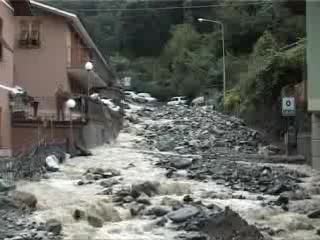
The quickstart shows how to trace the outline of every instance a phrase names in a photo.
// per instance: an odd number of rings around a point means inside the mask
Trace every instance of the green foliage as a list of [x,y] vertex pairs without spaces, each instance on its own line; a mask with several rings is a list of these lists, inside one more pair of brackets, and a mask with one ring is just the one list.
[[237,111],[239,108],[241,102],[241,98],[239,89],[235,88],[231,90],[230,90],[226,93],[224,105],[226,110],[229,111]]
[[[222,38],[220,25],[208,22],[199,23],[196,19],[200,17],[219,21],[223,23],[225,32],[227,89],[234,89],[228,93],[226,105],[232,109],[236,107],[240,98],[242,111],[252,111],[258,108],[260,104],[270,105],[278,96],[282,86],[299,81],[299,74],[305,61],[304,52],[304,45],[285,51],[281,51],[282,47],[297,41],[305,36],[305,16],[291,11],[283,1],[264,1],[259,4],[239,4],[239,1],[227,0],[212,0],[132,1],[122,0],[100,1],[75,1],[55,0],[48,3],[75,13],[79,15],[101,51],[104,55],[110,59],[120,76],[132,76],[134,89],[141,92],[149,92],[163,100],[175,95],[186,95],[192,97],[202,94],[208,89],[215,89],[221,93],[214,96],[221,95],[223,87]],[[200,5],[215,5],[220,3],[222,7],[204,8],[185,8]],[[160,7],[186,7],[167,10],[154,10]],[[119,10],[106,11],[112,9]]]
[[254,46],[253,55],[255,57],[265,57],[269,55],[271,55],[275,53],[279,50],[279,46],[278,48],[276,40],[273,36],[270,31],[265,31],[264,33],[258,40]]
[[215,69],[212,67],[217,60],[214,47],[216,42],[211,40],[209,35],[202,35],[197,32],[191,24],[182,24],[173,28],[172,33],[172,37],[165,47],[162,57],[161,56],[163,66],[167,66],[172,75],[171,80],[171,85],[177,94],[185,95],[191,97],[198,95],[201,91],[204,88],[209,84],[211,80],[217,76]]

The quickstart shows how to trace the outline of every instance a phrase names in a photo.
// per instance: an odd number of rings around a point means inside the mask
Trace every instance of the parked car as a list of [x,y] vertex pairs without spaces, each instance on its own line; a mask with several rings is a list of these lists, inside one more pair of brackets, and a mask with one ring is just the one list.
[[173,105],[171,106],[178,105],[183,105],[187,103],[187,98],[183,96],[178,96],[180,97],[175,97],[171,98],[169,102],[168,101],[167,105]]
[[135,92],[131,91],[125,91],[125,96],[133,99],[137,97],[137,94]]
[[131,91],[125,91],[125,96],[127,100],[131,101],[142,102],[142,98],[138,96],[135,92]]
[[145,100],[145,102],[152,103],[152,102],[156,102],[157,100],[157,99],[153,97],[148,93],[138,93],[137,95],[141,98]]
[[194,106],[200,106],[205,104],[205,100],[203,96],[199,96],[201,97],[198,97],[192,100],[191,104]]

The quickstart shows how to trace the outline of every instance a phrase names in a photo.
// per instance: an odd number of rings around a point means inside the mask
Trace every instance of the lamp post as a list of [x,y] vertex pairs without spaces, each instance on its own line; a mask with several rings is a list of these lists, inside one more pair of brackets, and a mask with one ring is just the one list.
[[11,87],[10,87],[0,84],[0,88],[4,90],[6,90],[15,95],[22,94],[24,93],[24,90],[21,88],[17,86],[13,88]]
[[222,39],[223,59],[223,91],[224,101],[225,103],[226,91],[226,70],[225,53],[225,37],[224,24],[222,22],[213,20],[206,19],[200,18],[198,18],[198,21],[201,22],[209,22],[214,23],[220,25],[221,29]]
[[90,84],[90,74],[93,69],[93,65],[92,62],[88,61],[87,63],[86,61],[85,68],[88,73],[88,78],[87,89],[88,87],[87,92],[89,98]]
[[71,147],[74,141],[73,131],[72,118],[72,109],[74,109],[76,105],[76,101],[73,99],[69,99],[66,103],[67,108],[69,109],[70,119],[70,144],[69,142],[70,149],[70,153],[71,151]]

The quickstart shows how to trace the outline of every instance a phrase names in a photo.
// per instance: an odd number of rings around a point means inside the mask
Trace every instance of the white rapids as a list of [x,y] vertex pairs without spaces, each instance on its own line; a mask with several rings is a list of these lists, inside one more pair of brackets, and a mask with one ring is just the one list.
[[[222,207],[229,206],[240,213],[249,223],[256,224],[261,228],[270,227],[274,229],[285,229],[284,233],[278,234],[275,240],[319,240],[315,233],[316,230],[297,226],[296,222],[301,220],[306,223],[310,223],[316,227],[320,227],[320,221],[311,220],[299,214],[287,213],[279,209],[272,209],[268,207],[262,207],[255,195],[244,192],[236,192],[217,184],[212,181],[202,182],[190,180],[177,180],[165,178],[165,171],[153,165],[157,161],[154,156],[136,148],[134,144],[139,139],[132,130],[130,133],[121,133],[116,143],[93,149],[94,156],[69,159],[60,167],[61,171],[50,175],[50,179],[44,179],[39,182],[31,182],[23,181],[18,184],[18,189],[35,194],[38,199],[38,209],[33,216],[36,221],[45,221],[51,218],[56,218],[62,222],[64,239],[71,240],[166,240],[174,239],[176,232],[170,229],[170,225],[165,227],[156,227],[151,220],[140,218],[132,218],[127,210],[116,207],[120,215],[121,220],[117,222],[106,222],[102,228],[93,228],[85,221],[75,221],[72,216],[74,208],[85,208],[100,200],[111,202],[110,196],[95,195],[103,189],[97,184],[78,186],[77,182],[89,167],[113,168],[121,171],[122,184],[130,185],[134,183],[148,180],[161,182],[162,194],[152,198],[152,204],[155,205],[168,195],[172,198],[182,199],[183,195],[190,193],[196,199],[200,199],[206,204],[214,203]],[[231,199],[232,194],[246,196],[246,199]],[[209,192],[215,193],[218,198],[211,198]]]

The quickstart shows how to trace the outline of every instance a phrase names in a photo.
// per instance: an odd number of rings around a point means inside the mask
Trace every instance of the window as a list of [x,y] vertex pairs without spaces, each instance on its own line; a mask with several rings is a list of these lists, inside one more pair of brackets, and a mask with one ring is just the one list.
[[2,32],[3,26],[2,20],[0,17],[0,61],[2,60],[3,56],[3,38],[2,34],[3,36],[3,30]]
[[19,42],[19,46],[23,48],[36,48],[40,47],[40,22],[38,21],[21,21],[20,24],[20,31]]

